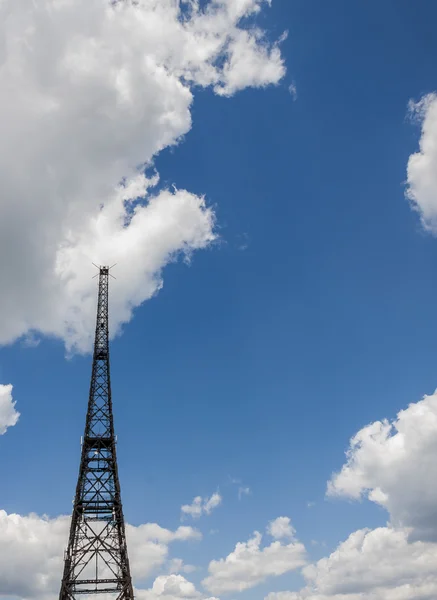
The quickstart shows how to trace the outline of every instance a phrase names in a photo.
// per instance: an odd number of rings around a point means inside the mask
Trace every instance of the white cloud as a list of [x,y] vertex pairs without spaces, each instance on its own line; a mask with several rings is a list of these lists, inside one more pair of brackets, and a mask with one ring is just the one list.
[[204,511],[207,515],[211,514],[212,511],[221,504],[222,500],[222,496],[218,493],[214,493],[209,499],[207,499],[204,505]]
[[208,568],[210,574],[201,582],[210,593],[219,594],[249,589],[261,583],[271,576],[278,576],[303,566],[306,562],[304,546],[296,540],[287,545],[275,540],[270,546],[261,547],[262,537],[261,533],[255,532],[252,538],[246,542],[238,543],[233,551],[226,558],[211,561]]
[[64,547],[67,541],[69,521],[69,517],[60,517],[52,520],[32,515],[24,517],[14,514],[8,514],[4,511],[0,510],[0,586],[0,595],[24,598],[34,598],[58,591],[62,572],[62,561]]
[[180,575],[171,575],[169,576],[160,576],[156,578],[151,589],[147,590],[135,590],[135,596],[140,600],[219,600],[215,598],[206,598],[199,592],[198,592],[193,584]]
[[238,490],[238,499],[240,500],[244,497],[242,496],[247,496],[251,495],[251,491],[250,487],[244,487],[240,486]]
[[421,123],[422,127],[419,152],[412,154],[408,160],[407,177],[408,184],[407,196],[411,201],[414,208],[419,212],[423,226],[433,233],[437,235],[437,94],[429,94],[417,103],[410,103],[411,112]]
[[270,522],[267,528],[267,533],[277,540],[287,538],[292,539],[295,534],[295,530],[291,523],[290,518],[286,517],[278,517],[278,518]]
[[[183,190],[153,191],[158,179],[148,180],[138,173],[137,165],[149,164],[162,149],[179,142],[191,127],[192,86],[212,87],[217,94],[228,96],[243,88],[278,83],[285,71],[277,44],[269,44],[262,31],[240,19],[260,12],[264,0],[221,0],[207,3],[201,10],[197,2],[181,3],[170,0],[147,0],[113,3],[106,0],[20,0],[4,0],[0,7],[0,85],[3,92],[0,101],[0,174],[2,182],[2,200],[0,206],[0,270],[6,284],[0,298],[0,344],[37,332],[63,338],[68,349],[85,350],[90,346],[89,332],[93,330],[95,291],[91,263],[118,263],[117,281],[111,291],[112,333],[131,318],[133,309],[157,292],[162,285],[162,268],[179,254],[191,255],[192,251],[206,247],[214,238],[214,214],[202,198]],[[117,187],[124,177],[125,187]]]
[[400,412],[394,421],[377,421],[360,430],[351,440],[346,463],[338,474],[334,475],[328,485],[328,494],[332,496],[342,496],[357,499],[364,495],[368,499],[381,505],[390,512],[392,525],[412,527],[414,538],[437,540],[437,464],[435,458],[437,454],[437,392],[412,405]]
[[13,386],[0,384],[0,435],[2,435],[6,432],[8,428],[14,426],[17,422],[21,414],[14,408],[16,404],[13,400],[12,394]]
[[345,465],[328,483],[328,495],[358,499],[363,496],[387,509],[390,515],[390,525],[372,530],[360,530],[353,533],[329,556],[302,569],[308,584],[301,592],[271,593],[266,600],[432,600],[437,597],[437,520],[437,469],[435,462],[437,447],[437,392],[400,411],[394,421],[377,421],[361,429],[351,440]]
[[196,566],[188,564],[185,564],[183,560],[179,558],[174,558],[169,562],[168,571],[169,575],[184,573],[188,574],[193,572],[197,570]]
[[195,497],[190,505],[184,505],[180,508],[183,515],[190,515],[193,519],[197,519],[204,515],[210,515],[214,509],[218,507],[222,502],[222,496],[217,492],[210,497],[203,498],[200,496]]
[[296,85],[293,81],[289,86],[288,90],[294,101],[296,101],[298,97],[298,94]]
[[151,589],[140,592],[137,596],[143,600],[153,600],[158,597],[162,600],[190,599],[199,598],[200,594],[196,590],[194,585],[182,576],[173,574],[168,576],[160,576],[156,578]]
[[373,530],[360,530],[355,532],[329,556],[303,569],[303,573],[308,583],[307,587],[299,592],[291,592],[273,593],[267,596],[266,600],[433,600],[437,595],[437,575],[435,567],[437,559],[437,544],[418,541],[410,544],[406,531],[386,527]]
[[[238,496],[238,500],[240,500],[245,496],[249,496],[253,493],[250,487],[245,485],[240,478],[229,477],[229,483],[233,485],[238,485],[238,490],[237,494]],[[243,233],[243,237],[247,236]]]
[[[24,598],[43,598],[59,593],[60,580],[62,575],[63,552],[67,543],[70,517],[63,516],[51,519],[35,515],[23,516],[15,514],[8,514],[4,511],[0,511],[0,596]],[[186,541],[200,538],[200,533],[190,527],[180,527],[174,531],[167,530],[156,524],[145,524],[137,527],[127,525],[126,531],[132,575],[134,580],[140,581],[151,574],[164,564],[168,556],[168,545],[175,541]]]
[[182,541],[197,540],[201,539],[201,533],[190,527],[180,527],[174,531],[163,528],[156,524],[148,523],[136,527],[129,525],[126,526],[126,534],[130,560],[130,564],[133,578],[137,580],[142,580],[153,572],[164,563],[168,555],[168,545],[176,541]]

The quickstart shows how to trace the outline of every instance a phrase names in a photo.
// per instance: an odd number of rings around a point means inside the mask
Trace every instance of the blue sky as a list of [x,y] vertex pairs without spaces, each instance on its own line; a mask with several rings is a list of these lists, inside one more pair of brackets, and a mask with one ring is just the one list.
[[[408,116],[408,103],[436,90],[437,41],[434,32],[437,7],[433,1],[384,0],[361,3],[340,0],[274,0],[270,9],[264,7],[257,20],[272,40],[288,29],[288,37],[280,46],[288,72],[278,85],[241,91],[229,99],[215,95],[211,89],[194,90],[193,125],[181,143],[155,156],[161,189],[172,185],[204,197],[215,213],[217,240],[206,249],[193,253],[189,266],[181,259],[165,267],[163,289],[139,307],[112,344],[112,382],[122,490],[126,518],[133,526],[152,521],[172,530],[180,526],[180,507],[199,495],[207,497],[218,490],[224,500],[212,514],[190,523],[203,533],[203,540],[172,547],[171,554],[203,569],[189,576],[199,586],[210,560],[222,558],[277,516],[289,516],[312,562],[327,555],[355,529],[384,527],[390,516],[378,504],[325,498],[327,480],[343,466],[350,437],[367,424],[396,414],[436,388],[435,317],[437,243],[405,197],[408,159],[418,148],[422,128]],[[75,485],[90,373],[90,355],[76,355],[66,360],[63,340],[41,335],[39,345],[29,348],[19,341],[0,347],[0,382],[13,384],[20,421],[0,439],[1,506],[7,513],[50,515],[69,514]],[[299,589],[304,579],[295,571],[229,598],[261,600],[270,592]],[[110,291],[123,286],[123,263],[118,263]],[[250,487],[251,494],[238,498],[239,486]],[[296,99],[288,89],[292,82],[297,87]]]

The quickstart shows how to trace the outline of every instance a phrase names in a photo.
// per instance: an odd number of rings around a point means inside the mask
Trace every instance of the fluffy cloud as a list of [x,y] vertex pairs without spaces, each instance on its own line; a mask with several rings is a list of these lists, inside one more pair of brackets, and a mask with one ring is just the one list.
[[[267,600],[431,600],[437,597],[437,579],[434,566],[437,560],[437,468],[435,461],[437,446],[437,392],[401,411],[394,420],[377,421],[363,428],[351,439],[344,466],[328,483],[327,495],[355,499],[365,498],[385,508],[391,517],[389,526],[376,529],[356,531],[329,556],[305,568],[303,572],[308,582],[308,586],[299,592],[270,593]],[[437,94],[430,94],[417,103],[410,106],[412,113],[421,123],[420,150],[409,158],[407,196],[420,215],[423,227],[437,235]]]
[[189,564],[185,564],[183,560],[179,558],[174,558],[170,560],[168,568],[168,574],[172,575],[174,574],[187,573],[185,574],[192,573],[198,569],[194,566]]
[[8,428],[14,426],[18,421],[20,414],[15,408],[15,403],[12,397],[12,392],[13,386],[0,384],[0,435],[2,435],[6,432]]
[[424,227],[437,235],[437,94],[429,94],[419,102],[410,104],[411,113],[421,124],[421,135],[419,152],[412,154],[408,162],[407,175],[408,181],[407,196],[411,201],[413,206],[419,213]]
[[[193,584],[180,575],[171,575],[169,576],[160,576],[155,580],[151,589],[147,590],[136,590],[136,597],[140,600],[202,600],[203,596],[198,592]],[[203,600],[219,600],[216,598],[206,598]]]
[[238,543],[233,551],[226,558],[211,561],[209,565],[209,576],[201,582],[210,593],[218,594],[249,589],[264,581],[271,576],[278,576],[303,566],[306,562],[304,545],[295,540],[288,544],[283,544],[279,541],[275,541],[268,546],[261,548],[262,538],[261,533],[255,532],[252,538],[246,542]]
[[308,582],[308,586],[299,592],[271,593],[266,600],[431,600],[437,596],[437,577],[435,566],[437,559],[437,544],[418,541],[410,544],[406,531],[389,528],[380,528],[371,531],[363,530],[356,531],[329,556],[303,569],[303,573]]
[[195,519],[199,518],[203,515],[210,515],[214,509],[220,505],[222,501],[222,497],[219,493],[215,493],[209,498],[203,498],[200,496],[194,498],[192,504],[188,505],[184,505],[180,508],[183,515],[188,515]]
[[278,540],[281,539],[288,538],[290,539],[294,537],[295,531],[294,527],[291,524],[290,518],[286,517],[278,517],[278,518],[270,522],[268,526],[267,531],[273,538]]
[[352,438],[347,455],[347,461],[339,473],[334,475],[328,485],[328,494],[357,499],[364,495],[370,500],[379,504],[389,511],[393,525],[413,528],[413,536],[418,539],[437,541],[437,465],[435,459],[437,451],[437,392],[399,412],[393,423],[386,420],[375,422],[362,429]]
[[[67,543],[70,518],[63,516],[52,519],[40,517],[36,515],[22,516],[15,514],[8,514],[4,511],[0,510],[0,583],[0,596],[6,596],[24,598],[43,598],[58,594],[62,572],[63,552]],[[164,564],[168,555],[168,545],[175,541],[183,541],[201,538],[200,534],[190,527],[180,527],[174,531],[167,530],[156,524],[145,524],[137,527],[127,525],[126,534],[128,543],[132,574],[134,580],[140,581]],[[169,600],[164,596],[161,600]]]
[[302,569],[308,584],[301,592],[284,592],[270,594],[266,600],[431,600],[437,597],[437,575],[434,567],[437,562],[437,530],[436,519],[437,491],[437,469],[435,462],[437,447],[437,392],[401,411],[393,421],[386,420],[374,422],[360,430],[351,440],[344,467],[333,476],[328,484],[328,495],[358,499],[364,497],[384,507],[390,514],[390,526],[375,529],[356,531],[329,556]]
[[62,573],[62,565],[63,551],[68,535],[69,518],[65,517],[50,520],[33,515],[24,517],[14,514],[9,514],[0,510],[0,554],[2,558],[0,562],[0,595],[8,597],[36,598],[58,590]]
[[118,283],[113,286],[111,297],[112,332],[131,318],[132,310],[162,287],[162,268],[181,253],[187,256],[214,240],[214,216],[203,198],[182,190],[161,190],[156,176],[143,177],[143,166],[149,164],[161,149],[178,143],[191,127],[192,86],[211,86],[216,93],[228,97],[243,88],[277,83],[285,73],[278,45],[267,41],[263,32],[252,21],[267,2],[260,0],[212,0],[206,3],[145,0],[114,2],[107,0],[21,0],[4,0],[0,6],[0,85],[3,92],[0,101],[0,174],[2,181],[2,198],[0,204],[0,266],[5,284],[0,300],[0,343],[7,343],[34,331],[64,339],[68,349],[83,351],[90,347],[89,331],[93,329],[95,293],[91,263],[119,263]]
[[167,558],[168,554],[168,545],[173,542],[178,541],[198,540],[201,539],[201,533],[190,527],[180,527],[174,531],[163,528],[156,524],[147,523],[136,527],[129,525],[126,528],[126,534],[129,552],[130,562],[133,578],[139,581],[150,575],[157,568],[162,565]]

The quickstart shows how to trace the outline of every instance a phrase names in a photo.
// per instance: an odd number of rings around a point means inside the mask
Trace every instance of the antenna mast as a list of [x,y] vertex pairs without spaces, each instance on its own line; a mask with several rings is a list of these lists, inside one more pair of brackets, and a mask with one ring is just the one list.
[[116,441],[114,431],[110,380],[108,314],[108,294],[110,267],[101,265],[98,272],[99,278],[97,316],[91,380],[85,430],[82,445],[80,468],[75,497],[69,539],[64,561],[64,569],[59,600],[75,600],[82,594],[108,594],[116,600],[134,600],[127,549],[116,454]]

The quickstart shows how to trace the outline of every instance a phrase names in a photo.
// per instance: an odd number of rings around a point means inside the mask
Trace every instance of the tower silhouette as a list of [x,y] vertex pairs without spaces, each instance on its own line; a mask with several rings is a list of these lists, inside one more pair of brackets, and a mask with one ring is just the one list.
[[85,430],[82,442],[81,459],[67,550],[64,559],[64,569],[59,600],[72,600],[83,594],[110,594],[117,600],[134,600],[127,549],[116,454],[116,441],[114,433],[110,378],[108,316],[109,267],[101,266],[99,270],[98,304],[91,380]]

